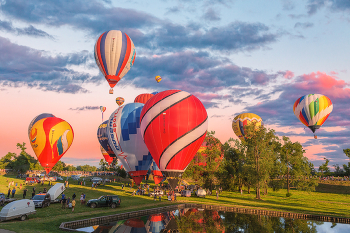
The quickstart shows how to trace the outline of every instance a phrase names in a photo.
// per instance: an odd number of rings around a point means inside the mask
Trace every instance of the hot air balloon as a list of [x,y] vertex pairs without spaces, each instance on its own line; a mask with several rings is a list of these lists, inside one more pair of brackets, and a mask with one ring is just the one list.
[[151,94],[155,95],[159,93],[160,92],[152,92]]
[[160,76],[156,76],[155,79],[157,82],[158,84],[162,79],[162,77]]
[[146,94],[141,94],[136,97],[134,101],[134,103],[140,103],[145,104],[150,98],[154,96],[155,95],[151,94],[145,93]]
[[158,233],[162,232],[163,228],[164,230],[165,228],[170,220],[170,219],[167,213],[160,213],[156,214],[153,214],[148,217],[148,220],[145,225],[147,230],[148,228],[149,230],[148,232],[154,233]]
[[[321,94],[309,94],[299,98],[294,104],[293,109],[294,113],[299,120],[306,126],[310,128],[313,133],[322,126],[322,125],[326,120],[333,109],[333,104],[329,98]],[[315,139],[318,137],[314,134]]]
[[154,182],[156,185],[163,181],[164,177],[162,173],[153,159],[151,160],[153,160],[150,168],[151,170],[154,181]]
[[172,188],[175,189],[178,179],[182,174],[195,155],[202,143],[206,135],[208,122],[208,116],[205,108],[199,99],[187,92],[178,90],[167,90],[157,94],[148,101],[143,108],[141,114],[141,132],[145,142],[153,158],[157,165],[167,178]]
[[30,132],[33,125],[38,121],[44,118],[51,117],[56,117],[50,113],[43,113],[39,115],[34,118],[30,123],[28,129],[28,137],[30,137]]
[[108,153],[109,157],[115,158],[116,156],[110,146],[108,140],[108,136],[107,129],[108,121],[104,121],[103,123],[99,125],[97,132],[97,137],[100,144],[104,150]]
[[118,105],[119,106],[123,105],[124,101],[125,101],[123,97],[117,97],[116,100],[116,102]]
[[109,144],[114,152],[120,160],[126,170],[138,186],[142,180],[146,175],[152,162],[152,157],[143,140],[140,130],[140,114],[144,105],[140,103],[129,103],[120,107],[111,114],[108,123],[108,136]]
[[73,130],[69,123],[59,118],[55,117],[47,117],[49,118],[44,118],[36,122],[32,127],[30,133],[30,143],[36,155],[38,160],[48,174],[54,166],[67,151],[73,142],[74,134]]
[[253,113],[244,113],[239,115],[234,118],[232,124],[232,128],[234,132],[239,139],[244,141],[245,137],[245,131],[244,127],[247,125],[251,124],[252,122],[256,122],[256,127],[261,126],[262,124],[262,118],[257,115]]
[[102,123],[103,121],[103,114],[106,110],[106,107],[102,106],[100,106],[100,108],[102,115]]
[[122,32],[118,30],[112,30],[103,33],[98,39],[96,43],[94,52],[95,60],[100,70],[105,77],[109,84],[111,88],[109,93],[113,95],[113,88],[120,80],[130,69],[133,66],[136,55],[136,51],[133,42],[127,34]]
[[110,156],[104,149],[100,144],[100,149],[103,156],[105,160],[108,164],[109,166],[113,161],[113,157]]

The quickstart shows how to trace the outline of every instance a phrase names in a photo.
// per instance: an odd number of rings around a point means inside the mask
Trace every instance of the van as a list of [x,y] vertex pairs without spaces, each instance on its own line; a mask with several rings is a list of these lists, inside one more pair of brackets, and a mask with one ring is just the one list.
[[181,192],[181,196],[184,197],[190,197],[191,195],[191,191],[189,190],[182,190]]
[[205,190],[200,188],[201,189],[199,189],[195,192],[198,197],[205,197],[206,195],[206,191]]
[[27,177],[26,180],[28,183],[41,183],[40,179],[37,177]]
[[10,203],[3,207],[0,213],[0,221],[4,221],[18,218],[23,221],[31,214],[35,214],[36,213],[35,206],[33,201],[28,199],[21,199],[23,200],[14,201]]
[[59,202],[59,200],[57,199],[62,193],[63,191],[64,193],[65,188],[64,183],[56,183],[54,186],[49,189],[47,193],[49,194],[51,199],[51,203],[55,202]]

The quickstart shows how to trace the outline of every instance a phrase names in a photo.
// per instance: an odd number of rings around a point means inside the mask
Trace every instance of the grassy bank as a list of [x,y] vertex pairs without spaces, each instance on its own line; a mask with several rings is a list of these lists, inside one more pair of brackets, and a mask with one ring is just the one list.
[[[348,196],[350,192],[350,186],[346,183],[335,182],[331,183],[321,183],[315,192],[305,192],[292,190],[292,196],[287,198],[285,189],[277,192],[270,191],[268,195],[262,196],[263,200],[256,200],[254,193],[249,194],[245,192],[242,194],[235,192],[223,192],[217,201],[215,195],[204,198],[191,197],[187,198],[182,197],[178,197],[178,202],[189,202],[220,205],[233,205],[238,207],[253,208],[288,212],[318,214],[322,215],[342,217],[350,217],[350,200]],[[11,230],[17,232],[61,232],[58,228],[61,223],[69,221],[113,214],[174,204],[163,198],[163,202],[153,201],[153,198],[146,196],[131,196],[132,189],[128,188],[121,189],[122,182],[110,183],[100,186],[96,189],[91,189],[91,182],[86,182],[86,186],[77,185],[77,181],[71,183],[65,194],[71,197],[75,192],[78,199],[81,193],[85,193],[87,199],[97,198],[102,195],[107,194],[116,194],[120,196],[122,201],[121,206],[115,209],[107,208],[100,208],[92,209],[85,206],[81,206],[78,201],[75,212],[71,213],[71,209],[61,209],[61,204],[54,204],[47,208],[37,209],[37,215],[31,215],[29,219],[23,222],[16,220],[0,223],[0,228]],[[8,186],[7,179],[16,183],[23,182],[23,179],[16,179],[12,177],[0,176],[0,192],[7,194]],[[17,191],[15,198],[22,199],[23,188]],[[27,198],[31,194],[32,186],[27,186],[28,190]],[[41,190],[46,186],[36,185],[37,191]]]

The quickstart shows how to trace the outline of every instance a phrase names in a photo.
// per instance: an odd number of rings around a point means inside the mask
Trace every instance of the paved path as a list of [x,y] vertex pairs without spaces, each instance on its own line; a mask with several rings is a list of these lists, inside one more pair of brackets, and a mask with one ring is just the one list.
[[17,233],[15,232],[3,229],[0,229],[0,233]]

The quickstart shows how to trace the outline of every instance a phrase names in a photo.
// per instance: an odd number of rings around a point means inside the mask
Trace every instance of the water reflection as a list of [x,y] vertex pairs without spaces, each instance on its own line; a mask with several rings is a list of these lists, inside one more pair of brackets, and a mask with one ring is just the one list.
[[292,219],[254,215],[236,213],[232,212],[220,212],[213,210],[208,210],[192,208],[187,208],[163,213],[115,222],[108,225],[92,226],[89,231],[84,232],[107,233],[145,233],[180,232],[184,233],[195,232],[221,233],[226,232],[269,233],[267,232],[284,233],[305,233],[328,232],[350,232],[350,225],[346,224],[325,223],[323,222],[298,219]]

